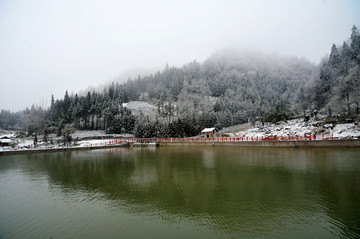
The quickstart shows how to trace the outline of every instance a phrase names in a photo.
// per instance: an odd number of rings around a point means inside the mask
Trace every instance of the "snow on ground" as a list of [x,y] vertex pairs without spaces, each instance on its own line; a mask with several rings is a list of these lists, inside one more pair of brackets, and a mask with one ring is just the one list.
[[77,140],[92,139],[96,139],[115,138],[126,138],[133,137],[133,135],[131,134],[106,134],[104,130],[76,130],[72,135],[72,137],[74,140],[79,139]]
[[[131,134],[106,134],[104,130],[77,130],[72,135],[73,143],[77,146],[83,147],[103,145],[108,144],[111,140],[127,138],[131,138],[135,137]],[[63,137],[61,136],[58,137],[54,134],[48,134],[48,143],[42,142],[43,138],[43,135],[38,135],[38,148],[54,148],[63,146]],[[12,139],[13,144],[17,146],[16,147],[21,149],[32,148],[34,147],[34,137],[28,137],[20,139],[15,138],[15,133],[11,133],[13,134],[0,135],[0,137],[7,136]]]
[[333,137],[343,138],[352,137],[360,138],[360,125],[356,125],[354,123],[350,123],[350,124],[337,124],[333,131]]
[[252,128],[247,128],[229,132],[230,136],[243,137],[260,137],[275,136],[279,137],[296,136],[315,135],[322,136],[320,135],[328,136],[336,138],[360,138],[360,125],[352,123],[348,124],[337,124],[334,128],[332,124],[324,125],[322,126],[321,122],[315,121],[305,122],[302,120],[291,120],[286,123],[284,122],[277,124],[266,124],[263,126],[259,126]]
[[147,102],[141,101],[130,101],[132,102],[124,103],[123,106],[131,110],[132,114],[139,117],[142,112],[144,115],[148,116],[153,119],[155,119],[157,114],[157,107]]
[[99,146],[109,144],[114,140],[107,139],[104,139],[102,140],[88,140],[78,141],[76,145],[76,146],[81,147]]

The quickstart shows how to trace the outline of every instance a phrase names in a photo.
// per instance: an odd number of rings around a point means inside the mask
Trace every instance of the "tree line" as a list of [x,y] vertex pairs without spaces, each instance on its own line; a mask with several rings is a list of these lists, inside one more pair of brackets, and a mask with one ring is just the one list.
[[[114,82],[102,90],[90,91],[83,95],[69,95],[67,91],[62,99],[55,99],[52,95],[50,108],[33,107],[20,112],[12,113],[3,109],[0,113],[0,129],[17,128],[26,130],[28,134],[41,133],[56,133],[60,136],[66,127],[84,130],[104,130],[108,133],[132,133],[139,137],[184,137],[197,135],[205,127],[225,127],[248,122],[272,122],[285,121],[293,117],[305,116],[311,112],[325,110],[329,117],[355,117],[359,115],[360,85],[360,37],[357,28],[353,25],[350,38],[340,46],[333,45],[329,56],[324,58],[321,63],[317,66],[304,59],[292,57],[283,57],[255,52],[249,52],[230,49],[219,51],[202,63],[194,61],[180,67],[170,67],[166,65],[164,69],[153,74],[129,80],[121,84]],[[135,116],[123,103],[132,101],[145,101],[156,106],[158,110],[155,119],[143,114]]]
[[333,112],[349,117],[359,114],[360,90],[360,37],[358,29],[353,25],[350,38],[348,41],[344,41],[341,46],[332,45],[331,51],[329,57],[324,58],[320,66],[320,75],[315,82],[314,91],[317,96],[317,100],[314,100],[317,108],[327,108],[329,116],[333,116]]

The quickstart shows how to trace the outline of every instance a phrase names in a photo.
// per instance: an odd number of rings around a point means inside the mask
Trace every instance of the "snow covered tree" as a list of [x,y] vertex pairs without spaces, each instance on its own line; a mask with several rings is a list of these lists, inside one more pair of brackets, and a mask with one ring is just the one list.
[[70,109],[71,104],[71,100],[68,94],[68,93],[67,89],[64,96],[63,104],[62,102],[62,108],[64,109],[62,109],[64,117],[66,122],[69,123],[71,122],[71,115],[72,113]]
[[340,55],[337,48],[335,44],[333,44],[331,50],[331,52],[329,58],[329,64],[333,67],[337,67],[339,65],[340,61]]
[[358,30],[356,26],[354,25],[352,29],[352,32],[350,37],[351,43],[350,47],[352,55],[352,59],[356,61],[358,65],[359,63],[360,65],[360,35]]
[[253,105],[262,124],[263,126],[264,124],[264,117],[268,110],[269,110],[268,106],[269,100],[268,102],[269,92],[269,85],[268,85],[270,80],[267,76],[263,75],[257,74],[252,83],[253,85],[250,92],[249,92],[251,96]]
[[61,131],[61,135],[63,136],[64,144],[65,146],[69,146],[71,143],[72,139],[72,135],[75,131],[75,128],[70,124],[66,124],[62,130]]

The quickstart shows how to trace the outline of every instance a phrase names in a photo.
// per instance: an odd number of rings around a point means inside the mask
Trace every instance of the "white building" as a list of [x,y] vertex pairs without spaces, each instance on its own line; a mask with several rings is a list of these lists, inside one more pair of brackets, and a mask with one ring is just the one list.
[[201,132],[204,136],[206,138],[213,138],[217,137],[217,132],[219,131],[215,128],[206,128],[201,131]]
[[0,136],[0,147],[5,148],[11,148],[11,142],[10,138],[6,136],[2,136],[1,138]]

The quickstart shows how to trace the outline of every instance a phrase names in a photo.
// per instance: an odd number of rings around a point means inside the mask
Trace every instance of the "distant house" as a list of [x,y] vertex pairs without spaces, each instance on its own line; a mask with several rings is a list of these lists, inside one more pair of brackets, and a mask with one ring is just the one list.
[[201,132],[204,136],[206,138],[212,138],[217,137],[217,132],[219,131],[215,128],[206,128],[201,131]]
[[2,136],[1,138],[0,136],[0,146],[2,147],[6,147],[11,146],[11,142],[10,138],[6,136]]

